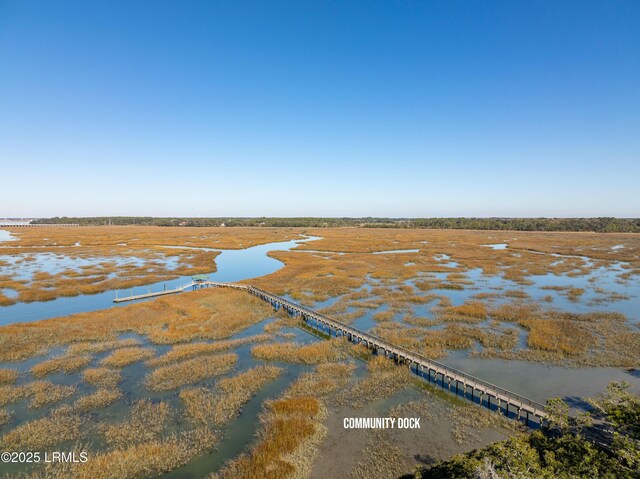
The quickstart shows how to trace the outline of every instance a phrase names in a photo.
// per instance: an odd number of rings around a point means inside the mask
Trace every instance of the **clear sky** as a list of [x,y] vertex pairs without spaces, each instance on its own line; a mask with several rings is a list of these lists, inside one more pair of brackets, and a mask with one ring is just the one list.
[[0,216],[104,215],[221,216],[640,216],[640,1],[444,1],[179,1],[0,1]]

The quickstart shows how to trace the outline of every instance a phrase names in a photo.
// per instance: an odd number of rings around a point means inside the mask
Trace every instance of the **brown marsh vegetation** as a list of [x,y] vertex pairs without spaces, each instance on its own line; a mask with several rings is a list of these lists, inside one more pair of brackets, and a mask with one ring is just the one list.
[[[536,307],[525,288],[491,287],[493,291],[474,294],[462,304],[453,305],[445,290],[478,290],[478,286],[469,279],[469,271],[482,270],[481,280],[498,274],[525,287],[531,284],[530,275],[562,275],[568,278],[585,276],[600,268],[623,262],[623,269],[617,273],[621,282],[628,281],[640,264],[640,234],[545,233],[480,231],[403,230],[335,228],[309,231],[323,239],[301,245],[294,250],[270,253],[286,263],[286,267],[270,275],[250,281],[260,287],[281,294],[288,294],[312,306],[316,302],[338,297],[336,301],[321,311],[348,323],[373,310],[371,318],[379,324],[373,330],[390,341],[436,357],[446,355],[449,349],[471,349],[476,356],[514,358],[547,362],[563,362],[571,365],[636,366],[640,363],[639,330],[621,315],[607,312],[597,312],[586,315],[564,313],[553,308],[553,294],[542,299],[550,308]],[[556,291],[575,303],[582,302],[588,288],[595,296],[594,303],[621,300],[628,296],[600,289],[595,275],[587,286],[544,286],[550,291]],[[502,314],[508,309],[517,310],[524,307],[532,313],[523,317]],[[425,304],[430,310],[427,317],[415,315],[414,306]],[[507,243],[506,249],[492,249],[486,244]],[[418,252],[382,253],[388,250],[418,249]],[[519,349],[519,336],[524,336],[524,349]],[[442,323],[451,325],[439,330],[432,327]],[[625,248],[612,248],[623,243]],[[520,328],[508,327],[513,322]],[[384,305],[386,309],[374,311]]]
[[395,393],[411,386],[413,379],[407,368],[398,367],[390,360],[382,356],[370,356],[367,362],[368,375],[358,381],[347,389],[343,390],[337,398],[338,404],[348,405],[352,407],[361,407],[373,401],[389,397]]
[[[87,440],[97,433],[103,437],[105,445],[96,450],[89,444],[81,449],[90,449],[91,465],[47,465],[25,477],[69,477],[94,478],[147,477],[155,471],[168,471],[215,447],[220,435],[211,429],[188,421],[166,401],[138,400],[132,403],[123,401],[125,385],[122,390],[117,387],[126,374],[118,369],[135,361],[148,360],[140,366],[150,371],[136,388],[168,392],[163,397],[178,396],[170,390],[228,373],[237,364],[237,354],[224,352],[243,345],[268,340],[271,335],[261,334],[238,339],[224,339],[266,318],[273,313],[262,302],[241,292],[210,289],[140,304],[32,323],[16,324],[0,328],[4,359],[25,359],[53,350],[61,356],[43,359],[24,373],[38,377],[62,370],[78,380],[78,384],[62,385],[43,380],[14,385],[19,375],[16,369],[3,368],[0,401],[2,428],[0,444],[5,450],[26,450],[36,448],[50,448],[58,444]],[[279,375],[283,369],[268,365],[260,365],[238,375],[219,380],[209,389],[214,395],[214,403],[199,403],[200,407],[212,405],[209,426],[221,427],[240,413],[244,404],[265,384]],[[15,420],[13,404],[26,399],[30,408],[39,408],[45,416]],[[117,402],[127,413],[123,419],[113,420],[112,413],[105,414],[99,410]],[[155,358],[155,348],[146,345],[147,341],[173,344],[167,353]],[[73,398],[83,381],[93,386],[92,391]],[[85,369],[94,354],[105,352],[105,358]],[[122,333],[140,334],[140,338],[120,339]],[[56,407],[56,403],[65,399],[73,402]],[[161,458],[144,455],[161,453],[167,456]],[[181,391],[183,400],[191,389]],[[117,467],[107,462],[118,461]]]
[[223,354],[225,355],[206,356],[185,360],[180,362],[159,367],[147,375],[146,382],[148,387],[153,390],[159,391],[163,391],[177,388],[184,385],[196,383],[213,376],[224,374],[230,371],[234,366],[238,358],[237,354]]
[[[488,275],[504,274],[506,278],[528,285],[527,277],[533,274],[562,273],[585,274],[597,267],[616,261],[626,262],[637,268],[640,263],[640,234],[549,233],[431,230],[403,230],[335,228],[333,229],[309,230],[309,234],[321,236],[320,240],[299,245],[295,251],[274,252],[270,254],[285,262],[287,267],[259,280],[259,285],[275,292],[292,294],[313,293],[316,300],[349,293],[364,284],[368,278],[397,282],[418,277],[420,273],[448,273],[446,281],[432,280],[437,288],[447,284],[450,288],[463,289],[470,284],[463,272],[478,268]],[[418,248],[419,252],[372,255],[368,253]],[[508,248],[499,250],[483,246],[492,243],[508,243]],[[443,264],[442,255],[446,255],[458,265],[455,269]],[[323,251],[322,255],[301,253],[306,250]],[[619,243],[624,243],[626,248],[610,249]],[[582,256],[590,258],[592,265],[584,260]]]
[[267,360],[276,360],[288,362],[297,362],[307,364],[314,364],[324,362],[331,362],[344,357],[343,350],[332,341],[323,341],[302,345],[292,342],[274,343],[254,346],[251,351],[253,356],[260,359]]
[[120,422],[107,425],[101,428],[101,432],[105,436],[107,443],[120,449],[131,445],[153,441],[159,439],[171,416],[172,412],[170,406],[165,402],[161,402],[154,404],[147,400],[141,400],[132,405],[128,418]]
[[265,403],[264,411],[260,417],[259,441],[247,452],[227,462],[219,473],[213,474],[208,479],[279,479],[287,477],[307,477],[317,453],[317,447],[326,434],[326,429],[322,423],[326,416],[325,397],[344,385],[352,370],[348,365],[326,363],[317,366],[313,372],[302,374],[280,398]]
[[256,335],[238,339],[218,341],[211,343],[206,343],[200,342],[174,345],[171,350],[159,357],[147,361],[147,364],[154,367],[167,364],[201,355],[211,354],[225,350],[237,348],[239,346],[255,342],[260,342],[269,340],[270,336],[266,334]]
[[81,430],[82,418],[68,407],[61,407],[50,412],[47,416],[24,423],[15,427],[0,438],[0,445],[4,450],[13,451],[18,451],[41,450],[69,440],[75,440],[81,437]]
[[73,406],[76,409],[80,411],[85,411],[103,408],[122,398],[122,393],[116,389],[112,389],[100,388],[93,393],[82,396],[76,400]]
[[[162,439],[110,450],[105,452],[93,454],[90,460],[84,463],[49,463],[43,468],[27,475],[24,479],[136,479],[144,477],[152,477],[159,474],[170,471],[186,463],[193,457],[213,449],[218,439],[214,432],[206,428],[201,428],[170,435]],[[81,447],[76,447],[77,454],[81,451]]]
[[0,426],[2,426],[7,423],[8,423],[11,417],[11,413],[6,410],[7,409],[1,408],[0,409]]
[[69,355],[73,355],[89,353],[98,353],[119,348],[139,346],[140,341],[132,338],[124,339],[108,341],[90,342],[81,342],[72,344],[68,347],[67,352]]
[[61,371],[67,373],[75,372],[87,365],[91,361],[92,357],[87,355],[83,355],[79,356],[63,356],[50,359],[42,362],[32,367],[31,372],[34,377],[42,377],[52,373]]
[[[32,254],[47,253],[63,255],[68,257],[92,260],[94,265],[75,269],[71,268],[56,274],[37,272],[30,281],[14,280],[12,274],[0,275],[0,290],[7,288],[15,290],[18,294],[17,299],[0,294],[0,305],[9,305],[19,301],[23,302],[52,300],[58,297],[97,293],[118,288],[122,289],[176,278],[185,275],[215,272],[215,258],[219,252],[191,249],[201,247],[228,249],[245,248],[270,242],[291,240],[300,237],[290,229],[258,228],[253,229],[221,228],[141,227],[131,226],[70,227],[58,227],[38,228],[10,228],[11,233],[19,239],[0,249],[0,254],[16,255],[26,262],[34,260]],[[142,258],[143,265],[117,263],[118,258]],[[165,264],[166,257],[177,257],[178,265],[176,269],[168,269]],[[7,272],[13,269],[4,268]]]
[[[85,440],[98,431],[106,441],[106,449],[92,452],[88,464],[48,466],[31,474],[32,478],[97,478],[144,477],[172,470],[197,455],[212,449],[221,437],[217,430],[233,420],[256,392],[283,372],[280,368],[263,364],[233,376],[214,378],[231,372],[238,360],[232,349],[256,342],[251,354],[257,359],[315,365],[312,371],[302,373],[279,398],[265,402],[257,436],[245,453],[227,462],[215,478],[259,478],[304,477],[309,471],[324,435],[328,404],[357,408],[371,401],[388,399],[412,386],[414,379],[406,369],[365,350],[335,341],[310,343],[266,343],[283,328],[299,323],[285,317],[265,326],[265,334],[238,339],[228,338],[274,314],[269,306],[241,291],[211,289],[92,313],[0,328],[0,361],[16,361],[64,349],[59,357],[42,359],[31,371],[40,376],[59,371],[74,373],[89,363],[74,367],[94,354],[107,352],[104,362],[76,374],[93,387],[90,393],[75,398],[76,388],[42,381],[16,385],[18,371],[0,368],[0,425],[5,419],[0,444],[10,450],[29,447],[50,447],[65,441]],[[521,288],[497,289],[453,305],[446,290],[476,293],[469,270],[480,267],[488,274],[502,273],[526,287],[529,275],[539,272],[582,275],[618,256],[619,249],[608,254],[604,239],[586,239],[579,254],[591,257],[592,265],[582,259],[551,256],[570,244],[557,236],[533,235],[539,249],[520,248],[512,236],[523,237],[526,233],[476,232],[345,230],[313,231],[325,238],[300,249],[334,249],[348,253],[277,252],[271,255],[285,260],[287,267],[267,277],[249,281],[275,292],[288,293],[309,305],[339,295],[340,299],[325,311],[340,320],[353,321],[367,313],[376,318],[375,333],[393,342],[436,357],[452,349],[471,349],[474,355],[581,364],[638,365],[638,333],[622,315],[611,313],[571,314],[534,305]],[[128,373],[117,369],[142,359],[139,368],[151,368],[141,389],[148,385],[155,400],[129,402],[117,386]],[[12,406],[24,398],[44,416],[14,425]],[[99,410],[116,401],[129,411],[123,418],[104,420]],[[475,408],[461,413],[459,437],[473,435]],[[353,379],[353,354],[367,360],[366,372]],[[369,252],[417,247],[418,252],[373,255]],[[561,293],[579,302],[589,294],[565,288]],[[509,242],[508,250],[494,250],[481,244]],[[171,345],[167,352],[156,358],[153,345]],[[120,339],[125,333],[139,334],[141,339]],[[234,244],[244,243],[244,228]],[[517,349],[520,338],[526,342],[526,349]],[[459,263],[457,268],[444,265],[450,260]],[[42,274],[35,281],[53,281]],[[56,405],[65,398],[71,405]],[[632,236],[625,244],[639,240]],[[450,259],[436,259],[445,253]],[[418,306],[428,313],[416,313]]]
[[142,360],[151,358],[155,355],[155,351],[153,348],[131,347],[114,350],[110,355],[103,359],[100,363],[103,366],[114,368],[120,368]]
[[83,371],[83,379],[87,382],[99,388],[115,388],[121,380],[121,375],[119,371],[110,369],[105,367],[101,367],[97,368],[90,368]]
[[96,342],[102,343],[112,341],[110,345],[121,345],[116,342],[120,333],[131,332],[146,336],[153,342],[159,344],[172,344],[200,339],[221,339],[226,338],[268,317],[271,313],[271,308],[263,302],[241,291],[210,288],[186,294],[160,298],[156,300],[127,306],[29,323],[15,323],[0,328],[0,361],[14,361],[44,354],[50,349],[57,346],[72,346],[79,343]]
[[76,386],[70,386],[58,385],[47,381],[40,380],[21,385],[10,385],[0,386],[0,406],[11,404],[26,398],[30,398],[29,408],[37,408],[54,403],[71,396],[76,392]]
[[272,381],[282,373],[282,368],[268,365],[257,366],[235,376],[221,379],[217,384],[215,392],[203,387],[185,389],[180,392],[180,397],[184,403],[186,412],[192,421],[205,425],[213,423],[218,426],[225,424],[235,417],[246,402],[267,383]]
[[1,368],[0,369],[0,385],[5,384],[7,384],[15,382],[18,377],[18,371],[13,369]]

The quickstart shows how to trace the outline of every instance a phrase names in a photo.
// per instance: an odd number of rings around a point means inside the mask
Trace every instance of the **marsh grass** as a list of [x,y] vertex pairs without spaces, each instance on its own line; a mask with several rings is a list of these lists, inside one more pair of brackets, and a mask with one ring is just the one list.
[[341,405],[345,405],[358,408],[377,400],[389,397],[401,390],[411,387],[413,379],[407,368],[397,367],[392,360],[388,359],[383,356],[374,355],[369,360],[367,364],[368,375],[359,380],[348,388],[340,392],[336,397],[336,402]]
[[92,357],[88,355],[82,355],[80,356],[63,356],[50,359],[40,363],[32,367],[31,371],[34,377],[43,377],[52,373],[61,371],[68,374],[79,370],[91,362]]
[[522,422],[510,420],[504,416],[469,404],[464,404],[454,408],[449,408],[449,415],[451,422],[451,436],[457,444],[479,443],[481,439],[478,433],[482,429],[499,427],[512,432],[523,432],[527,430],[526,426]]
[[109,389],[117,387],[122,378],[119,371],[110,369],[105,367],[101,367],[97,368],[90,368],[83,371],[83,379],[87,382],[101,389]]
[[265,333],[272,334],[276,334],[280,332],[284,328],[289,328],[296,327],[300,325],[299,319],[286,316],[278,318],[271,322],[265,325],[263,329],[264,329]]
[[220,392],[220,396],[216,404],[214,415],[214,422],[217,424],[222,424],[227,422],[237,415],[242,405],[246,402],[267,383],[273,381],[282,373],[283,369],[272,366],[267,365],[263,366],[258,366],[236,376],[222,379],[218,382],[218,388]]
[[210,354],[229,349],[233,349],[245,344],[270,340],[271,336],[267,334],[261,334],[238,339],[218,341],[211,343],[196,343],[182,344],[173,346],[171,350],[159,357],[149,360],[147,364],[153,367],[168,364],[196,356]]
[[211,389],[203,387],[197,387],[195,388],[188,388],[181,390],[179,396],[183,403],[186,415],[194,423],[204,425],[211,423],[215,415],[216,407],[216,402],[217,396]]
[[140,344],[139,340],[132,338],[110,341],[88,342],[75,343],[69,346],[67,350],[67,354],[72,355],[91,353],[98,353],[114,349],[139,346]]
[[12,416],[11,412],[3,408],[0,408],[0,427],[1,427],[8,423]]
[[103,408],[113,403],[122,397],[122,393],[117,389],[108,389],[102,388],[90,394],[82,396],[76,400],[73,406],[76,410],[82,411],[86,411]]
[[[218,434],[206,427],[170,435],[166,438],[127,446],[100,453],[92,453],[89,460],[85,463],[50,463],[45,465],[44,469],[31,474],[25,479],[136,479],[154,477],[172,470],[187,463],[192,458],[207,451],[211,451],[219,440]],[[76,452],[87,449],[77,445]]]
[[124,448],[132,446],[130,445],[154,441],[159,439],[171,416],[172,412],[167,402],[161,402],[154,404],[147,400],[141,400],[133,404],[128,419],[117,423],[102,425],[101,431],[109,445],[119,448]]
[[61,407],[50,412],[47,416],[21,424],[12,429],[0,438],[0,443],[5,450],[12,451],[41,450],[69,440],[75,440],[81,438],[81,428],[82,420],[80,416],[67,407]]
[[[118,226],[77,228],[67,231],[63,228],[51,227],[43,231],[20,231],[17,241],[4,251],[8,254],[22,255],[22,262],[35,261],[32,252],[63,254],[70,257],[93,260],[96,265],[66,270],[56,274],[37,272],[31,281],[25,283],[11,280],[11,274],[0,282],[0,289],[12,286],[19,294],[18,301],[44,301],[63,296],[75,296],[79,294],[93,294],[118,288],[124,289],[153,282],[168,280],[187,274],[209,273],[215,271],[215,258],[220,252],[164,247],[168,245],[177,246],[215,246],[219,248],[241,248],[298,237],[294,232],[270,228],[241,229],[231,228],[190,228]],[[143,265],[118,264],[115,259],[134,256],[144,261]],[[170,256],[177,259],[178,267],[171,271],[164,262]],[[14,299],[3,297],[2,303],[14,303]],[[78,241],[81,246],[74,246]],[[116,275],[110,279],[109,274]]]
[[[326,429],[321,422],[326,416],[326,410],[318,396],[299,395],[301,391],[311,387],[315,379],[321,379],[314,373],[308,373],[297,380],[279,399],[265,402],[265,409],[260,418],[261,428],[259,434],[260,440],[247,452],[226,463],[219,472],[211,475],[208,479],[281,479],[287,477],[308,477],[320,442],[326,434]],[[297,385],[300,380],[307,384],[302,389]]]
[[35,381],[25,386],[31,399],[29,403],[29,408],[37,408],[60,401],[75,394],[77,389],[74,385],[67,386],[55,384],[48,381]]
[[396,313],[394,311],[388,310],[387,310],[375,313],[372,317],[374,321],[380,322],[389,321],[393,319]]
[[155,351],[153,348],[133,347],[125,347],[127,348],[118,349],[105,358],[99,363],[103,366],[120,368],[145,359],[148,359],[155,356]]
[[403,323],[413,326],[422,327],[430,327],[435,325],[439,323],[438,321],[425,317],[421,317],[412,315],[404,315],[401,319]]
[[146,379],[146,383],[149,388],[158,391],[164,391],[177,388],[183,385],[192,384],[199,382],[210,377],[227,373],[233,368],[237,361],[238,357],[236,354],[225,354],[223,355],[207,356],[199,357],[168,365],[159,367],[147,375]]
[[4,406],[8,404],[17,402],[25,398],[31,398],[29,405],[30,408],[38,408],[48,404],[54,403],[71,396],[76,392],[76,386],[66,386],[54,384],[48,381],[39,380],[27,384],[19,385],[10,385],[0,386],[0,406]]
[[324,363],[318,364],[313,372],[301,374],[287,392],[287,397],[298,397],[311,396],[319,398],[327,396],[347,386],[352,374],[355,369],[355,365],[351,362],[343,363]]
[[18,401],[27,396],[30,391],[24,386],[5,385],[0,387],[0,406],[4,406]]
[[437,310],[439,319],[447,321],[481,321],[486,319],[488,315],[487,307],[485,303],[478,301],[468,301],[458,306],[448,306]]
[[[161,344],[172,344],[189,341],[211,339],[224,339],[268,317],[272,310],[263,302],[240,291],[211,288],[131,305],[30,323],[17,323],[0,327],[0,361],[17,361],[44,354],[53,347],[68,346],[77,354],[88,349],[87,343],[101,343],[97,348],[101,350],[108,346],[122,346],[126,340],[117,340],[121,332],[131,332],[146,336],[153,342]],[[133,347],[129,344],[125,349]]]
[[212,423],[218,426],[225,424],[238,415],[243,405],[267,383],[272,381],[283,372],[282,368],[267,365],[255,367],[235,376],[221,379],[218,383],[215,393],[205,387],[186,389],[180,392],[180,397],[184,403],[186,412],[190,419],[197,423],[206,425]]
[[369,444],[359,453],[359,460],[349,473],[349,479],[369,479],[373,477],[384,478],[396,478],[405,476],[409,468],[405,452],[392,442],[384,431],[373,431],[371,435]]
[[0,368],[0,385],[14,383],[17,379],[19,375],[18,370],[4,368]]
[[329,362],[337,360],[344,356],[341,349],[335,346],[333,341],[321,341],[304,345],[292,342],[288,342],[258,345],[252,348],[251,352],[254,357],[265,360],[276,360],[295,363],[314,364],[322,362]]

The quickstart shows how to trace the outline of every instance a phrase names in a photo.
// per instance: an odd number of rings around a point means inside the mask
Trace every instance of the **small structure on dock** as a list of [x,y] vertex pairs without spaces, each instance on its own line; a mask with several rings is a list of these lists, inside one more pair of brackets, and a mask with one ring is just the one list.
[[209,275],[203,274],[200,274],[192,276],[193,290],[199,289],[207,286],[207,284],[209,280]]

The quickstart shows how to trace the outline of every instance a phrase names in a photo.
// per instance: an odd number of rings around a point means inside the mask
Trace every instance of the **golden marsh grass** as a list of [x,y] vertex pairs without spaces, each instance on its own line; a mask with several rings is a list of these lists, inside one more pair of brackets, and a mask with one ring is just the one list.
[[84,380],[89,383],[99,388],[106,389],[116,388],[122,378],[119,371],[110,369],[105,367],[100,367],[98,368],[92,368],[84,370],[82,374]]
[[221,375],[230,371],[236,364],[238,357],[236,354],[223,354],[225,355],[207,356],[199,357],[168,365],[159,367],[148,374],[146,378],[146,383],[148,387],[156,391],[164,391],[177,388],[184,385],[193,384],[217,375]]
[[251,352],[254,357],[265,360],[274,360],[297,363],[312,364],[335,361],[343,357],[342,351],[334,345],[332,341],[321,341],[303,345],[292,342],[288,342],[258,345],[252,348]]
[[77,390],[76,386],[71,385],[69,386],[54,384],[48,381],[35,381],[25,386],[31,399],[29,403],[29,408],[37,408],[60,401],[73,395]]
[[86,411],[103,408],[113,403],[122,397],[122,393],[116,389],[108,389],[102,388],[92,393],[78,398],[74,403],[73,407],[77,410],[82,411]]
[[167,402],[161,402],[154,404],[147,400],[142,400],[135,403],[131,408],[129,418],[117,423],[104,425],[101,429],[101,431],[109,445],[119,448],[125,448],[135,444],[143,443],[158,440],[163,432],[172,413],[171,409]]
[[[52,300],[58,297],[97,293],[118,288],[125,289],[141,285],[173,279],[183,275],[209,273],[215,271],[215,258],[220,252],[191,249],[195,247],[212,247],[224,249],[244,248],[266,243],[301,238],[298,234],[288,229],[264,228],[200,228],[112,226],[69,228],[60,227],[38,228],[15,228],[10,230],[18,239],[2,251],[6,254],[21,256],[23,262],[34,261],[33,253],[50,253],[91,260],[96,265],[75,269],[68,269],[57,274],[38,272],[27,282],[14,281],[10,273],[0,279],[0,289],[9,288],[19,293],[18,300],[23,302]],[[136,257],[144,261],[143,265],[130,264],[118,264],[115,260],[124,257]],[[177,257],[178,268],[168,269],[165,265],[166,257]],[[12,304],[15,300],[2,295],[1,303]],[[116,274],[110,279],[108,274]]]
[[[219,439],[215,432],[207,428],[200,428],[177,434],[173,434],[166,438],[115,449],[100,453],[92,453],[89,461],[82,463],[52,463],[46,464],[43,470],[34,472],[24,479],[137,479],[156,476],[170,471],[185,464],[194,457],[214,448]],[[76,447],[78,453],[83,449]]]
[[197,343],[181,344],[173,346],[171,350],[159,357],[147,361],[147,365],[155,367],[156,366],[165,365],[196,356],[206,355],[229,349],[233,349],[239,346],[255,342],[260,342],[269,340],[270,336],[266,334],[262,334],[239,339],[218,341],[213,343]]
[[24,423],[13,428],[0,438],[0,443],[4,450],[13,451],[41,450],[69,440],[75,440],[81,438],[81,429],[82,419],[78,414],[74,413],[68,408],[60,408],[53,411],[47,416]]
[[4,408],[0,408],[0,427],[8,423],[11,418],[12,414]]
[[131,338],[127,339],[109,341],[87,342],[76,343],[69,346],[67,350],[67,354],[72,355],[91,353],[98,353],[114,349],[139,346],[141,341]]
[[133,347],[118,349],[99,362],[103,366],[115,368],[121,368],[123,367],[139,361],[151,358],[155,355],[155,351],[153,348]]
[[[224,339],[268,317],[271,313],[271,308],[263,302],[240,291],[211,288],[132,305],[29,323],[17,323],[0,327],[0,361],[17,361],[45,353],[51,348],[59,346],[73,346],[77,343],[97,342],[120,346],[118,339],[119,334],[129,332],[145,335],[154,343],[172,344],[200,339]],[[82,351],[88,347],[83,343]]]
[[16,381],[19,375],[17,370],[4,368],[0,368],[0,385],[12,383]]
[[221,379],[218,383],[215,393],[206,388],[194,388],[186,389],[180,392],[180,397],[184,403],[187,414],[192,421],[205,425],[211,423],[219,426],[228,422],[238,414],[245,403],[267,383],[272,381],[282,373],[282,369],[277,367],[265,365],[255,367],[235,376]]
[[260,440],[247,452],[226,463],[219,473],[210,475],[208,479],[279,479],[287,477],[306,477],[317,451],[317,446],[326,434],[326,430],[321,422],[326,415],[326,411],[318,398],[311,396],[293,396],[295,384],[277,400],[266,402],[264,412],[260,417],[261,428],[259,434]]
[[88,355],[83,355],[79,356],[63,356],[50,359],[40,363],[32,367],[31,371],[34,377],[43,377],[52,373],[61,371],[68,374],[77,371],[81,369],[91,362],[92,357]]

